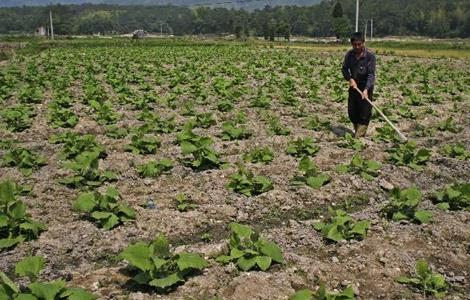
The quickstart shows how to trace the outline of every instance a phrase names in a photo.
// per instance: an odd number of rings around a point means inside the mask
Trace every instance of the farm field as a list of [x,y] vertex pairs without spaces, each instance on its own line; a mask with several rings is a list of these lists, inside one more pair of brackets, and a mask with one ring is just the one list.
[[[19,277],[14,265],[32,255],[30,266],[45,265],[38,278],[44,282],[63,279],[68,287],[81,287],[101,299],[290,299],[307,299],[323,285],[330,294],[344,294],[331,299],[366,299],[470,299],[470,74],[468,54],[461,58],[407,57],[381,51],[377,53],[378,72],[374,100],[410,140],[404,144],[378,114],[374,114],[367,138],[353,139],[347,112],[347,87],[340,70],[346,46],[335,49],[272,47],[266,45],[162,40],[157,42],[117,43],[63,42],[36,54],[14,56],[0,67],[0,271],[24,288],[29,279]],[[0,298],[10,290],[1,279]]]

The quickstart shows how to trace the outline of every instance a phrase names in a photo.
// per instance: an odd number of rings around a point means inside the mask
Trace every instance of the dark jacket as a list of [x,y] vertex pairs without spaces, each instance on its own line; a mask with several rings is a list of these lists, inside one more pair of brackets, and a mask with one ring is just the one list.
[[376,58],[374,54],[366,48],[363,54],[358,60],[355,56],[355,51],[352,49],[346,53],[342,67],[342,72],[345,79],[349,81],[351,78],[354,79],[360,88],[365,88],[369,90],[373,88],[375,83],[376,62]]

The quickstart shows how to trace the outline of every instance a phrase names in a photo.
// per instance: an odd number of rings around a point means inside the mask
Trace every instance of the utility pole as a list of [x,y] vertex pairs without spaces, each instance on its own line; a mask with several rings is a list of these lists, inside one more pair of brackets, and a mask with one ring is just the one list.
[[359,0],[356,0],[356,15],[355,30],[357,33],[359,30]]
[[365,25],[364,36],[366,40],[367,38],[367,34],[368,20],[365,21]]
[[50,10],[50,15],[49,13],[50,19],[50,31],[52,40],[54,40],[54,33],[53,24],[52,11],[52,7]]
[[373,19],[371,19],[371,29],[370,36],[370,40],[372,40],[373,36]]
[[160,29],[161,37],[163,37],[163,24],[161,21],[160,25]]

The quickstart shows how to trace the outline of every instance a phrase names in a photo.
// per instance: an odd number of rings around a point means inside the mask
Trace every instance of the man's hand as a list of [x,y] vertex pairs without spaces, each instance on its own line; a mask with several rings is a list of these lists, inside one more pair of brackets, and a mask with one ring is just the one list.
[[357,89],[357,84],[354,79],[350,79],[349,82],[350,87],[354,89]]
[[368,91],[369,90],[365,89],[362,94],[363,95],[363,99],[369,98],[368,97]]

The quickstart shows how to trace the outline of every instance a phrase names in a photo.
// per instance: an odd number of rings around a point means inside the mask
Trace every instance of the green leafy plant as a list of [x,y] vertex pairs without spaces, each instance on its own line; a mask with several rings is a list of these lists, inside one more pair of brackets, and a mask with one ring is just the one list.
[[317,189],[323,186],[329,182],[332,178],[327,174],[321,173],[316,165],[307,157],[303,157],[299,163],[299,169],[303,175],[294,177],[293,182],[294,185],[305,184],[312,188]]
[[138,242],[127,247],[120,255],[121,258],[126,260],[134,270],[135,275],[132,280],[139,285],[147,285],[155,288],[160,292],[165,292],[185,282],[187,278],[198,273],[207,267],[207,262],[197,254],[184,252],[176,254],[171,254],[168,241],[163,235],[159,235],[151,243]]
[[24,86],[23,86],[19,92],[19,93],[18,97],[21,102],[29,104],[37,103],[41,103],[43,100],[43,92],[40,86],[36,86],[26,85]]
[[448,157],[455,158],[461,160],[466,160],[470,158],[470,152],[466,150],[464,144],[460,143],[455,143],[457,144],[446,144],[442,147],[440,152],[444,155]]
[[422,195],[418,188],[414,187],[410,187],[402,190],[395,188],[391,191],[390,196],[390,201],[381,211],[384,216],[394,221],[408,220],[419,223],[428,223],[432,221],[432,213],[428,211],[424,210],[419,210],[417,209],[421,201]]
[[135,211],[126,205],[119,203],[120,197],[119,192],[113,187],[108,187],[106,193],[102,194],[96,191],[95,192],[81,193],[78,197],[73,206],[75,210],[86,214],[86,216],[97,222],[100,226],[107,230],[109,230],[117,226],[122,223],[132,221],[135,219]]
[[129,133],[128,129],[126,128],[119,127],[116,125],[107,125],[106,128],[106,136],[111,138],[114,139],[121,139],[126,137]]
[[99,153],[99,158],[104,158],[106,155],[104,147],[97,142],[95,136],[90,134],[81,135],[70,131],[67,131],[61,134],[57,135],[52,135],[49,141],[54,144],[64,144],[60,154],[61,159],[69,160],[73,160],[79,155],[84,152],[95,152]]
[[15,269],[16,275],[29,278],[30,284],[25,287],[20,288],[20,285],[16,283],[4,273],[0,271],[0,299],[35,300],[95,300],[97,297],[83,289],[79,288],[71,288],[67,287],[65,281],[61,280],[57,280],[49,282],[42,282],[38,280],[40,274],[45,265],[45,258],[38,256],[30,256],[25,258],[16,264]]
[[320,150],[320,146],[315,144],[315,142],[313,138],[308,137],[306,138],[299,138],[295,140],[289,142],[286,150],[287,154],[291,155],[295,157],[312,156],[316,154]]
[[382,168],[380,163],[373,160],[367,160],[363,158],[360,154],[356,153],[353,157],[350,163],[351,164],[341,165],[336,168],[339,173],[349,173],[359,175],[363,178],[367,180],[372,180],[379,175],[378,171]]
[[249,138],[252,134],[246,127],[239,125],[238,126],[233,122],[229,121],[222,124],[222,133],[221,138],[224,140],[231,140],[229,141]]
[[444,276],[438,273],[433,273],[428,264],[425,260],[421,259],[416,262],[415,271],[415,276],[410,277],[404,276],[400,276],[395,279],[398,283],[410,285],[418,290],[424,294],[424,296],[431,295],[440,298],[446,295],[448,287],[447,283]]
[[5,166],[11,166],[9,167],[17,166],[24,175],[27,176],[31,175],[34,170],[38,170],[42,166],[46,165],[46,159],[34,151],[24,148],[13,148],[4,155],[2,159],[2,165]]
[[341,292],[336,293],[328,292],[324,284],[321,284],[317,292],[313,293],[313,292],[307,289],[297,291],[296,293],[289,298],[289,300],[355,300],[354,292],[352,287],[348,287]]
[[217,104],[217,109],[222,112],[227,112],[233,109],[235,107],[230,99],[222,99],[224,100],[220,100]]
[[306,121],[305,128],[316,131],[328,130],[330,127],[330,122],[326,120],[321,119],[317,116],[311,116],[313,117],[309,117]]
[[26,211],[26,205],[20,200],[16,200],[16,195],[20,192],[15,184],[11,180],[8,180],[0,182],[0,251],[10,248],[23,241],[36,239],[42,231],[47,230],[45,225],[30,218]]
[[263,147],[265,148],[256,148],[251,151],[243,156],[244,161],[254,163],[261,163],[268,164],[273,161],[274,158],[274,154],[272,150],[268,147]]
[[433,197],[433,202],[436,203],[439,208],[447,210],[463,210],[470,211],[470,183],[455,183],[452,185],[448,186],[441,191],[437,192]]
[[268,133],[273,135],[277,135],[284,136],[289,135],[291,132],[291,130],[281,123],[278,117],[270,117],[268,121]]
[[119,115],[115,112],[114,112],[112,104],[110,101],[102,101],[102,102],[92,100],[88,102],[90,103],[89,104],[95,111],[95,119],[98,123],[99,124],[103,125],[107,125],[116,123],[119,118]]
[[142,133],[136,133],[131,138],[131,143],[126,146],[124,150],[129,151],[136,155],[139,154],[155,154],[157,149],[161,146],[160,140],[156,137],[150,135],[146,135]]
[[237,173],[233,174],[229,177],[229,183],[226,187],[231,191],[233,191],[248,196],[258,195],[264,193],[273,189],[273,185],[272,181],[268,178],[263,176],[256,176],[250,171],[244,167],[240,165]]
[[386,151],[390,153],[388,160],[392,163],[396,165],[403,166],[408,166],[415,170],[421,170],[423,166],[428,162],[432,155],[432,151],[424,148],[417,149],[416,143],[413,140],[408,142],[394,147]]
[[267,271],[273,263],[284,263],[282,251],[276,243],[263,238],[249,226],[236,223],[232,223],[229,225],[232,232],[229,243],[230,254],[217,257],[216,261],[226,264],[227,263],[232,262],[236,263],[237,267],[244,271],[248,271],[257,268],[263,271]]
[[346,133],[343,140],[337,145],[344,148],[349,148],[357,151],[361,151],[363,150],[365,146],[364,145],[360,140],[353,137],[350,133]]
[[179,193],[181,194],[176,195],[175,199],[177,203],[177,207],[178,211],[183,212],[193,209],[197,207],[197,205],[190,200],[185,194]]
[[373,138],[374,141],[379,142],[377,141],[392,142],[398,142],[401,140],[400,139],[393,128],[390,125],[386,124],[382,127],[379,127],[376,129],[377,133]]
[[73,111],[73,110],[67,107],[63,107],[57,104],[57,102],[52,102],[49,106],[48,120],[50,125],[54,128],[73,128],[78,124],[79,120]]
[[183,161],[184,164],[189,166],[194,169],[199,170],[204,170],[214,168],[218,168],[222,163],[217,152],[212,148],[213,140],[208,137],[199,136],[192,132],[190,123],[177,135],[177,139],[180,144],[181,149],[184,156]]
[[13,132],[21,132],[31,127],[32,125],[33,119],[36,115],[33,107],[21,104],[19,105],[6,108],[1,111],[1,116],[3,120],[6,124],[7,129]]
[[162,159],[158,161],[153,160],[141,165],[137,166],[137,171],[141,177],[158,177],[162,174],[166,172],[169,172],[174,166],[174,162],[169,159]]
[[213,113],[199,113],[201,114],[197,114],[194,120],[195,120],[195,126],[198,127],[204,128],[208,128],[216,124],[217,123],[213,115]]
[[100,153],[96,151],[92,152],[84,152],[77,156],[75,160],[66,163],[65,166],[71,170],[75,173],[75,175],[66,177],[58,181],[61,183],[74,188],[84,186],[95,187],[99,186],[105,182],[117,181],[117,175],[110,171],[103,171],[99,170],[99,159]]
[[340,209],[334,210],[331,208],[329,208],[329,212],[330,216],[328,222],[316,222],[313,226],[316,230],[321,232],[326,239],[336,242],[343,240],[358,239],[362,239],[365,237],[370,226],[370,221],[364,220],[356,221],[344,211]]
[[448,131],[452,133],[457,133],[462,131],[463,129],[464,128],[460,127],[457,125],[452,117],[448,117],[447,119],[443,121],[438,123],[436,127],[437,127],[438,130],[443,131]]

